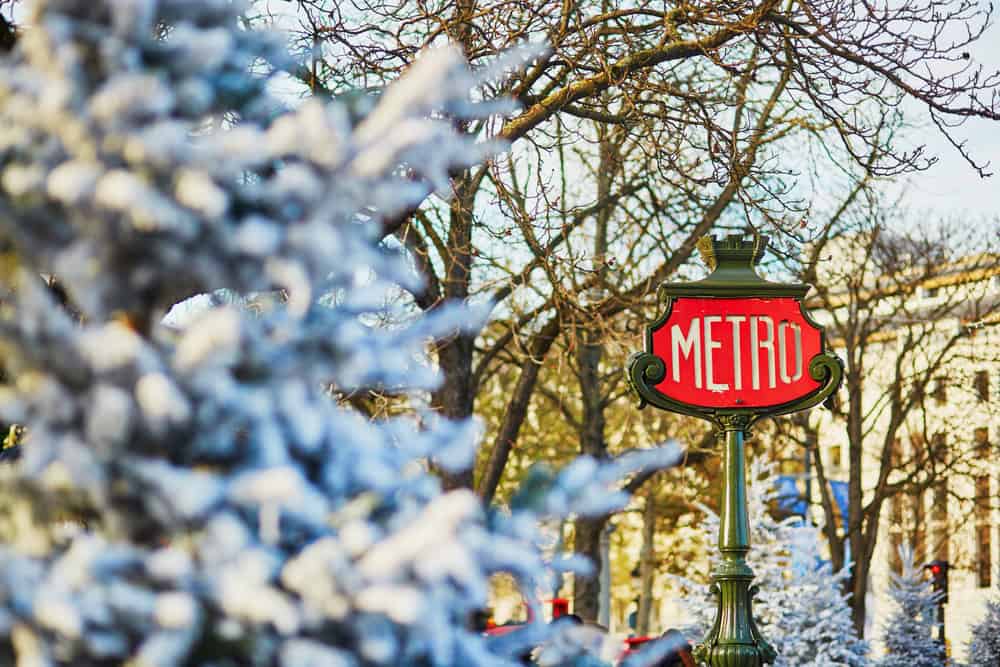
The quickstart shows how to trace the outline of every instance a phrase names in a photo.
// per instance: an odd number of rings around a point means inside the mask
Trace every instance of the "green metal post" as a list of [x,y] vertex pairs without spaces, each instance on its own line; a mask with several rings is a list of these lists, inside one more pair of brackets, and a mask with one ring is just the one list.
[[720,434],[724,451],[725,476],[721,508],[721,520],[719,540],[719,547],[726,560],[743,561],[749,549],[749,525],[746,494],[744,432],[744,425],[739,423],[737,419],[728,419],[724,425],[725,429]]
[[714,667],[760,667],[764,664],[773,662],[776,656],[774,649],[762,638],[754,622],[752,612],[752,598],[756,591],[751,585],[754,574],[745,561],[750,545],[747,507],[744,440],[750,419],[748,415],[730,415],[721,420],[723,428],[719,433],[725,453],[719,543],[721,558],[712,575],[711,592],[717,597],[718,607],[716,621],[702,644],[696,647],[695,654],[699,662]]

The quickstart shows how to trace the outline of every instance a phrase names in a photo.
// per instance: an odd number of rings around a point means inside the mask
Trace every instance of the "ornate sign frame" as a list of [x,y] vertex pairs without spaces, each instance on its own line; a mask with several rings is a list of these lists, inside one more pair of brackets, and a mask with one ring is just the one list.
[[[659,288],[659,293],[665,300],[663,314],[645,328],[645,351],[635,353],[630,357],[627,368],[627,381],[640,400],[640,407],[651,405],[659,409],[706,419],[721,429],[723,421],[740,414],[750,418],[748,428],[759,419],[802,411],[831,400],[843,379],[843,364],[839,357],[827,351],[825,335],[820,324],[815,321],[804,307],[803,299],[811,287],[803,284],[783,284],[766,281],[758,276],[755,269],[766,249],[767,237],[755,236],[753,241],[744,241],[742,235],[731,235],[720,242],[713,237],[703,237],[699,249],[705,262],[715,270],[706,278],[694,282],[665,284]],[[677,299],[688,297],[731,298],[735,297],[758,298],[792,297],[798,302],[803,318],[820,332],[822,352],[808,361],[808,372],[811,378],[820,383],[817,389],[794,400],[773,406],[751,408],[735,406],[728,408],[707,407],[681,402],[662,393],[656,387],[664,378],[667,369],[664,361],[653,353],[653,333],[667,323]]]

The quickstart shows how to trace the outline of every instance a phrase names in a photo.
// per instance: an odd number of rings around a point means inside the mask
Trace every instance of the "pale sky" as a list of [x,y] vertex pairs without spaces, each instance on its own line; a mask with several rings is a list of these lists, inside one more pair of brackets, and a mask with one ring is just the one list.
[[[1000,219],[1000,121],[971,121],[961,130],[968,139],[978,162],[991,162],[989,170],[996,174],[990,178],[980,178],[974,169],[960,156],[956,150],[937,134],[936,128],[927,131],[928,136],[927,145],[929,152],[939,157],[939,162],[926,171],[912,175],[906,188],[905,202],[911,210],[932,212],[943,217],[954,215],[967,215],[976,222],[991,218]],[[1000,66],[1000,46],[996,47],[998,66]]]
[[[947,217],[953,215],[968,215],[971,222],[986,224],[1000,224],[1000,121],[973,120],[957,131],[958,136],[967,139],[977,162],[991,162],[989,170],[996,174],[991,178],[982,179],[947,142],[933,126],[911,133],[917,142],[926,143],[928,152],[939,157],[939,162],[929,170],[912,176],[906,192],[906,204],[911,210],[928,212]],[[992,25],[971,51],[974,61],[982,64],[985,70],[1000,71],[1000,27],[995,13]],[[915,121],[926,117],[926,111],[913,107],[911,118]],[[980,5],[987,7],[989,2],[980,0]]]

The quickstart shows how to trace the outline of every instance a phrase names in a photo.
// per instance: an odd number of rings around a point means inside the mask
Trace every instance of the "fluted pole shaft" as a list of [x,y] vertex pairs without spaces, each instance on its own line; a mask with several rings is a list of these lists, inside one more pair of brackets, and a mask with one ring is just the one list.
[[774,650],[761,636],[754,623],[752,613],[752,600],[754,591],[751,587],[753,573],[746,561],[750,543],[746,487],[745,438],[749,419],[742,415],[734,415],[721,419],[723,428],[720,433],[725,452],[719,540],[721,558],[713,573],[711,590],[717,597],[718,605],[715,623],[703,642],[696,648],[696,656],[700,663],[714,667],[760,667],[775,660]]
[[724,459],[725,473],[722,494],[719,546],[725,559],[744,561],[750,547],[748,514],[746,488],[744,432],[741,428],[727,428],[720,436],[724,439],[725,455]]

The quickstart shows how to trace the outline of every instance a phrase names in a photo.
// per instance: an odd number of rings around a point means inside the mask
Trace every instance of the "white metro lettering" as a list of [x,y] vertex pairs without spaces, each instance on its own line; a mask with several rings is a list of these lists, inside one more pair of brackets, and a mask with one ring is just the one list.
[[[673,324],[670,328],[670,346],[671,378],[673,382],[692,381],[695,388],[718,392],[743,389],[747,379],[752,389],[775,388],[780,384],[792,384],[802,378],[804,369],[803,336],[800,324],[786,320],[775,321],[774,317],[766,315],[729,315],[714,314],[691,318],[686,327],[681,324]],[[684,377],[693,372],[693,377]]]
[[686,358],[693,356],[694,362],[695,385],[698,389],[702,387],[700,331],[699,318],[692,318],[686,337],[682,335],[679,325],[673,325],[671,329],[671,343],[673,378],[674,382],[680,382],[680,355],[683,354]]
[[[803,366],[802,351],[801,329],[798,323],[783,321],[779,325],[778,329],[780,372],[782,383],[787,384],[796,381],[802,377]],[[789,376],[788,367],[787,340],[787,330],[792,329],[794,340],[794,373]]]
[[[750,349],[752,372],[752,388],[756,390],[760,389],[760,350],[766,350],[768,357],[768,388],[776,388],[775,375],[774,322],[770,316],[751,316],[750,321],[750,336],[751,340]],[[761,322],[766,328],[766,337],[761,339],[759,333]]]
[[706,388],[711,391],[720,391],[729,389],[729,385],[724,383],[716,383],[713,371],[714,369],[713,350],[722,348],[722,342],[712,339],[712,324],[717,323],[722,321],[722,316],[712,315],[704,317],[704,337]]
[[742,315],[726,316],[726,321],[732,324],[732,341],[734,352],[733,356],[734,374],[734,390],[740,390],[743,388],[742,377],[742,356],[739,352],[741,345],[740,327],[742,323],[746,321],[746,317]]

